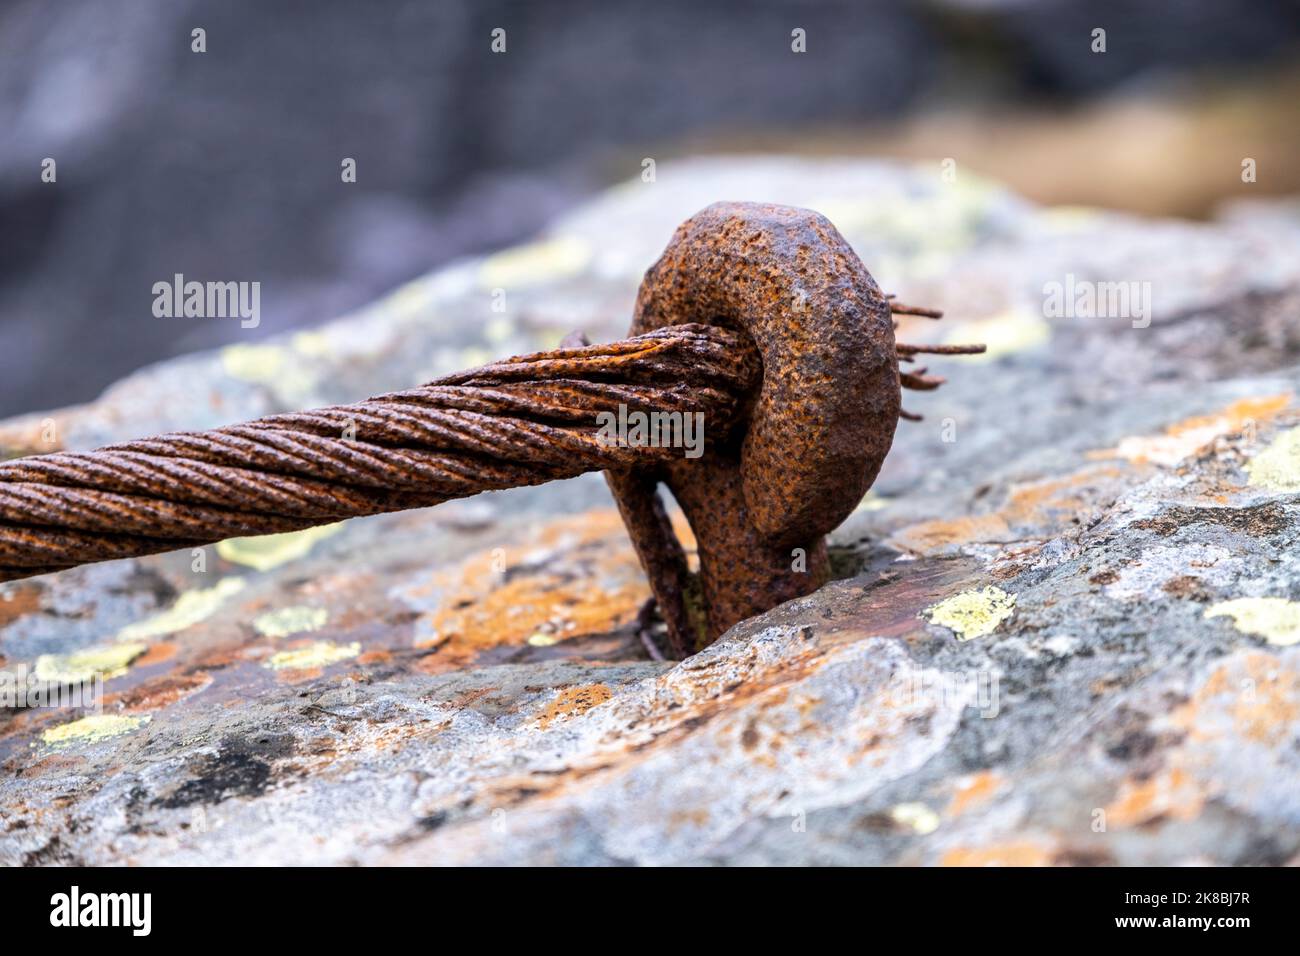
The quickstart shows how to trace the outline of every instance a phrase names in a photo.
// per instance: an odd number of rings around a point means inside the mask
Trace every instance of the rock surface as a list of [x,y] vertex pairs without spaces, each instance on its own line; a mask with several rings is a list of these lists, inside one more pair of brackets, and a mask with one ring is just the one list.
[[[840,581],[737,627],[707,651],[677,666],[648,660],[635,631],[647,587],[598,476],[290,535],[75,570],[0,587],[0,650],[6,670],[58,681],[107,672],[103,713],[82,717],[65,709],[9,710],[0,729],[0,863],[498,863],[1283,864],[1300,855],[1300,448],[1300,218],[1293,207],[1240,205],[1214,224],[1146,221],[1085,209],[1040,209],[966,175],[945,184],[935,168],[731,158],[687,161],[575,211],[534,244],[438,271],[364,311],[308,333],[169,362],[126,379],[93,404],[0,425],[7,455],[71,448],[359,397],[553,342],[574,327],[599,340],[623,333],[638,279],[681,219],[716,198],[760,199],[815,207],[835,221],[883,286],[906,300],[947,308],[946,322],[908,326],[905,337],[989,341],[988,359],[931,362],[951,383],[906,403],[926,421],[902,426],[880,481],[833,539]],[[1150,316],[1046,315],[1044,284],[1149,282]]]

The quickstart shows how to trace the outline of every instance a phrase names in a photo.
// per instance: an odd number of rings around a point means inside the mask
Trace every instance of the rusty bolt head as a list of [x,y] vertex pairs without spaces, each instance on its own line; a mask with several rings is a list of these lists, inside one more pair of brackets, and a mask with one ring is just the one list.
[[762,382],[741,451],[741,479],[750,521],[773,546],[793,545],[830,532],[846,518],[871,486],[891,445],[899,416],[900,388],[891,311],[885,297],[854,251],[825,216],[811,210],[770,204],[723,202],[711,205],[680,226],[661,258],[648,270],[639,292],[631,332],[638,334],[669,325],[694,322],[724,326],[747,334],[755,343],[763,362]]

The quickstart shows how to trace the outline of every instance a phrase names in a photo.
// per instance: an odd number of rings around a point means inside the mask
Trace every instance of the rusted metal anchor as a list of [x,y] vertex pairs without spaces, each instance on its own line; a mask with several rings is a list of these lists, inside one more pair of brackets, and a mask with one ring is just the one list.
[[[918,372],[900,378],[899,363],[919,351],[974,352],[979,346],[937,347],[895,346],[893,311],[938,317],[933,311],[891,304],[847,242],[824,216],[807,209],[755,203],[716,203],[681,225],[660,259],[647,272],[639,291],[631,335],[682,323],[715,324],[751,338],[762,360],[762,379],[747,425],[699,460],[677,459],[634,469],[607,472],[607,479],[667,626],[672,651],[678,658],[713,641],[735,623],[820,587],[830,574],[824,537],[851,513],[874,481],[891,446],[901,407],[901,384],[925,390],[943,382]],[[660,481],[670,489],[694,531],[699,557],[699,576],[692,574],[656,489]]]
[[[919,370],[899,374],[899,364],[922,352],[957,354],[982,351],[982,346],[897,345],[891,313],[939,314],[889,301],[834,226],[818,213],[790,207],[737,203],[713,205],[682,225],[642,285],[628,341],[521,356],[353,404],[278,415],[217,429],[157,436],[85,452],[59,452],[0,462],[0,581],[53,572],[83,564],[197,546],[235,536],[290,531],[348,518],[426,506],[469,495],[604,470],[668,627],[673,654],[681,658],[742,620],[824,584],[829,572],[824,536],[849,514],[875,480],[901,415],[900,388],[931,389],[943,382]],[[611,444],[591,426],[615,409],[707,416],[712,444],[704,457],[673,458],[664,448]],[[696,536],[701,571],[692,574],[657,493],[660,481],[672,490]]]

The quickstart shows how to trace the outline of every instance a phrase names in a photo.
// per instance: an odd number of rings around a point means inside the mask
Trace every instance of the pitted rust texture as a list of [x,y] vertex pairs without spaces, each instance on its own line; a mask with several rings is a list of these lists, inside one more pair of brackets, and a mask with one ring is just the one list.
[[[753,203],[717,203],[680,226],[661,258],[647,272],[638,296],[632,335],[691,321],[736,330],[753,342],[763,361],[762,382],[745,432],[713,446],[711,454],[699,460],[670,460],[607,475],[609,483],[650,580],[678,657],[712,641],[735,623],[820,587],[829,576],[824,537],[849,515],[872,484],[891,445],[901,411],[900,387],[930,389],[943,382],[919,371],[900,375],[898,365],[920,351],[969,352],[980,348],[895,346],[893,311],[938,317],[934,311],[890,304],[850,246],[826,218],[808,209]],[[665,482],[685,512],[699,545],[700,573],[697,583],[663,513],[655,487]]]
[[891,445],[901,402],[891,314],[887,301],[855,253],[830,222],[818,213],[791,207],[745,203],[717,203],[682,224],[660,260],[648,270],[638,296],[631,335],[682,323],[703,323],[740,331],[755,343],[764,364],[763,381],[740,451],[741,478],[750,521],[772,545],[793,545],[836,528],[866,493]]
[[352,517],[426,506],[488,490],[521,486],[680,455],[681,449],[621,446],[600,441],[596,415],[626,406],[629,411],[704,413],[706,438],[725,437],[757,383],[758,357],[738,333],[700,326],[682,326],[615,343],[532,354],[451,375],[424,386],[347,405],[274,416],[211,431],[173,434],[115,445],[86,453],[53,453],[0,462],[0,580],[12,580],[87,563],[198,546],[231,537],[291,531]]

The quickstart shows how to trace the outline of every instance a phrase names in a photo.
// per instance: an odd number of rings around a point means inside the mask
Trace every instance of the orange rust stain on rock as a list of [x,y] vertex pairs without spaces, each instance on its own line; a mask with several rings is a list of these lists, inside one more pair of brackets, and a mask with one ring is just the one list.
[[275,671],[275,678],[278,684],[291,685],[317,679],[322,676],[324,670],[320,667],[311,667],[307,668],[288,668]]
[[890,543],[914,553],[929,554],[951,545],[975,542],[995,542],[1012,540],[1013,536],[1009,525],[1001,515],[995,514],[964,516],[953,519],[937,519],[923,522],[900,530],[893,535]]
[[544,728],[548,726],[556,719],[577,716],[609,700],[613,694],[607,684],[597,683],[564,689],[549,703],[539,716],[539,725]]
[[956,817],[972,807],[984,803],[1001,790],[1004,784],[1003,778],[991,771],[982,771],[959,780],[948,808],[948,815]]
[[1028,866],[1046,866],[1051,863],[1053,855],[1052,849],[1035,842],[1024,840],[978,847],[957,847],[946,852],[940,861],[940,865],[948,867]]
[[698,829],[708,826],[711,820],[708,810],[701,808],[694,808],[674,811],[668,818],[667,827],[670,832],[677,832],[686,827]]
[[431,653],[417,659],[410,665],[412,670],[426,674],[441,674],[458,666],[465,661],[461,658],[449,660],[435,653]]
[[[375,611],[369,608],[350,607],[330,616],[329,623],[331,628],[340,631],[345,631],[357,629],[373,624],[375,620]],[[341,592],[337,591],[330,595],[336,599]]]
[[17,711],[0,725],[0,739],[5,739],[22,734],[29,729],[38,730],[43,717],[50,717],[53,712],[52,708],[43,711],[35,710]]
[[233,666],[242,662],[244,658],[239,651],[222,648],[201,656],[194,662],[194,666],[204,669],[217,670]]
[[1295,723],[1300,720],[1300,673],[1273,655],[1262,652],[1251,652],[1218,666],[1189,700],[1170,715],[1171,724],[1186,732],[1190,741],[1205,741],[1222,737],[1229,728],[1214,720],[1216,711],[1230,718],[1232,731],[1248,740],[1268,746],[1277,746],[1285,740]]
[[1065,845],[1056,851],[1051,861],[1053,866],[1087,867],[1110,866],[1117,864],[1113,854],[1107,847],[1075,843]]
[[[522,545],[481,552],[454,569],[434,574],[422,594],[440,596],[440,606],[421,620],[416,632],[429,635],[416,646],[439,648],[436,660],[427,665],[435,670],[472,660],[482,650],[499,645],[524,644],[535,635],[550,643],[581,635],[604,633],[631,625],[650,591],[617,512],[609,508],[553,521]],[[694,545],[684,525],[679,531],[688,546]]]
[[149,647],[147,651],[133,662],[132,666],[136,668],[164,662],[174,657],[177,652],[177,644],[170,642],[160,642]]
[[1183,598],[1191,600],[1208,600],[1209,594],[1202,580],[1196,577],[1183,575],[1169,579],[1161,586],[1161,590],[1174,597]]
[[[51,776],[72,771],[83,766],[82,758],[72,753],[60,753],[56,752],[36,759],[22,768],[24,774],[31,779],[40,779],[46,776]],[[72,802],[72,798],[56,797],[50,802],[56,806],[65,806]]]
[[1154,823],[1165,819],[1190,820],[1198,817],[1204,802],[1204,795],[1193,777],[1180,768],[1171,767],[1143,781],[1126,780],[1122,785],[1117,799],[1105,808],[1107,825],[1127,827]]
[[468,708],[492,692],[499,690],[498,686],[491,686],[464,691],[457,695],[448,702],[450,706],[456,709],[464,709]]
[[159,710],[177,701],[206,689],[212,682],[211,676],[201,671],[191,674],[163,676],[146,682],[125,692],[106,696],[104,702],[106,707],[119,707],[130,713],[139,713]]
[[889,543],[896,548],[919,554],[934,554],[948,547],[976,543],[1014,541],[1028,536],[1039,537],[1056,534],[1089,508],[1089,492],[1103,494],[1107,485],[1123,477],[1126,466],[1100,465],[1085,468],[1065,476],[1012,485],[1004,506],[988,514],[963,516],[952,519],[934,519],[902,528],[892,534]]
[[[67,424],[72,420],[78,410],[87,406],[70,406],[52,415],[48,412],[31,414],[9,421],[0,426],[0,459],[55,452],[65,450],[61,438]],[[53,420],[57,426],[51,429],[47,426]]]
[[392,659],[392,655],[391,651],[381,649],[364,652],[356,658],[358,664],[366,665],[370,664],[387,663]]
[[[342,595],[361,594],[370,594],[383,587],[384,583],[371,571],[349,568],[338,572],[321,572],[297,586],[295,602],[312,603],[312,599],[328,600]],[[330,620],[334,623],[345,622],[349,627],[354,617],[359,624],[368,619],[365,610],[350,607],[331,614]]]
[[1115,448],[1089,453],[1090,458],[1124,458],[1131,462],[1170,465],[1199,452],[1221,437],[1238,433],[1247,427],[1271,420],[1288,407],[1294,395],[1288,393],[1238,400],[1214,414],[1190,418],[1167,427],[1162,434],[1151,436],[1133,436],[1125,439]]
[[1267,396],[1245,398],[1232,403],[1215,415],[1193,417],[1169,427],[1166,431],[1172,435],[1181,435],[1200,431],[1210,425],[1216,425],[1226,422],[1232,431],[1238,431],[1250,424],[1257,424],[1262,421],[1274,418],[1289,405],[1293,397],[1292,393],[1288,392]]
[[0,627],[4,627],[11,622],[29,613],[40,609],[40,599],[43,589],[33,585],[18,585],[6,590],[0,597]]

